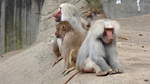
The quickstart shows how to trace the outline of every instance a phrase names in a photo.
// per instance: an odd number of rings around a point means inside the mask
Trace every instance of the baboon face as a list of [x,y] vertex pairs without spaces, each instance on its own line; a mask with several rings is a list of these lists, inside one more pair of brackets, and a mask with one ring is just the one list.
[[66,33],[70,31],[72,27],[71,26],[67,21],[64,21],[60,22],[60,23],[56,25],[56,30],[55,34],[57,38],[64,38],[66,34]]
[[53,18],[54,17],[56,22],[60,22],[61,20],[61,8],[57,8],[59,9],[53,14]]
[[112,28],[104,28],[104,31],[102,37],[102,41],[106,44],[111,44],[114,38],[113,37],[114,32],[113,34],[114,29]]

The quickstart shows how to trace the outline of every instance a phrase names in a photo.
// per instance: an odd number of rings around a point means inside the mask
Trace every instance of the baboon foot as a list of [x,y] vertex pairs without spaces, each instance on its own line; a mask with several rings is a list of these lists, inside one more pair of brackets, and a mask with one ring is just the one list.
[[111,69],[107,71],[102,71],[96,72],[96,76],[106,76],[111,72],[113,71]]
[[117,69],[113,69],[110,73],[111,74],[118,74],[123,73],[123,70],[118,68]]
[[97,71],[96,76],[106,76],[110,73],[106,71],[100,71],[102,72],[98,72]]

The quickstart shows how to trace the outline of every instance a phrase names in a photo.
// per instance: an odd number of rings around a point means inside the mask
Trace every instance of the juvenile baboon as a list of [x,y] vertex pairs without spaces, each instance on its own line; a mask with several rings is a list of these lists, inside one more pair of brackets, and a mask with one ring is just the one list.
[[118,31],[120,27],[119,23],[117,21],[106,19],[102,20],[97,20],[91,27],[86,37],[79,50],[79,53],[78,53],[76,65],[78,70],[82,72],[96,72],[96,75],[100,76],[101,75],[105,75],[115,73],[121,73],[122,71],[121,66],[117,57],[116,44],[116,37],[118,33]]
[[75,30],[68,21],[61,21],[60,23],[56,25],[56,34],[55,32],[56,37],[62,39],[61,52],[61,56],[64,58],[65,62],[65,68],[68,69],[74,67],[75,67],[76,58],[78,51],[79,47],[80,49],[81,44],[83,41],[85,37],[85,35],[82,35],[84,34],[80,32]]

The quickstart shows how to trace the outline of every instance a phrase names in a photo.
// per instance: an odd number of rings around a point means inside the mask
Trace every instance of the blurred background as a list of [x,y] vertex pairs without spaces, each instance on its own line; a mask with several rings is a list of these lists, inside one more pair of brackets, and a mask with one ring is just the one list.
[[[33,43],[34,43],[37,38],[39,30],[39,25],[41,12],[44,1],[45,0],[0,0],[0,44],[0,54],[10,51],[22,48],[25,48],[29,46]],[[133,16],[141,15],[150,13],[150,0],[69,0],[49,0],[53,5],[50,6],[52,7],[47,9],[49,9],[48,14],[54,11],[59,4],[65,2],[69,2],[73,4],[76,4],[76,2],[80,2],[83,1],[82,6],[80,9],[84,10],[84,12],[86,12],[90,10],[99,14],[103,14],[102,13],[109,18],[122,18],[126,17]]]

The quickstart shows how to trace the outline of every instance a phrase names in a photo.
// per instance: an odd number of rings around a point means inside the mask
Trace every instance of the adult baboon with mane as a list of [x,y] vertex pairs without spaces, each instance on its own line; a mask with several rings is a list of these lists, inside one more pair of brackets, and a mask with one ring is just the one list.
[[120,27],[118,22],[113,20],[105,19],[103,20],[97,20],[91,27],[80,49],[78,54],[77,59],[76,65],[78,70],[84,72],[96,72],[96,75],[106,75],[112,73],[121,73],[122,71],[121,66],[117,57],[116,42],[116,37],[118,33],[118,31]]

